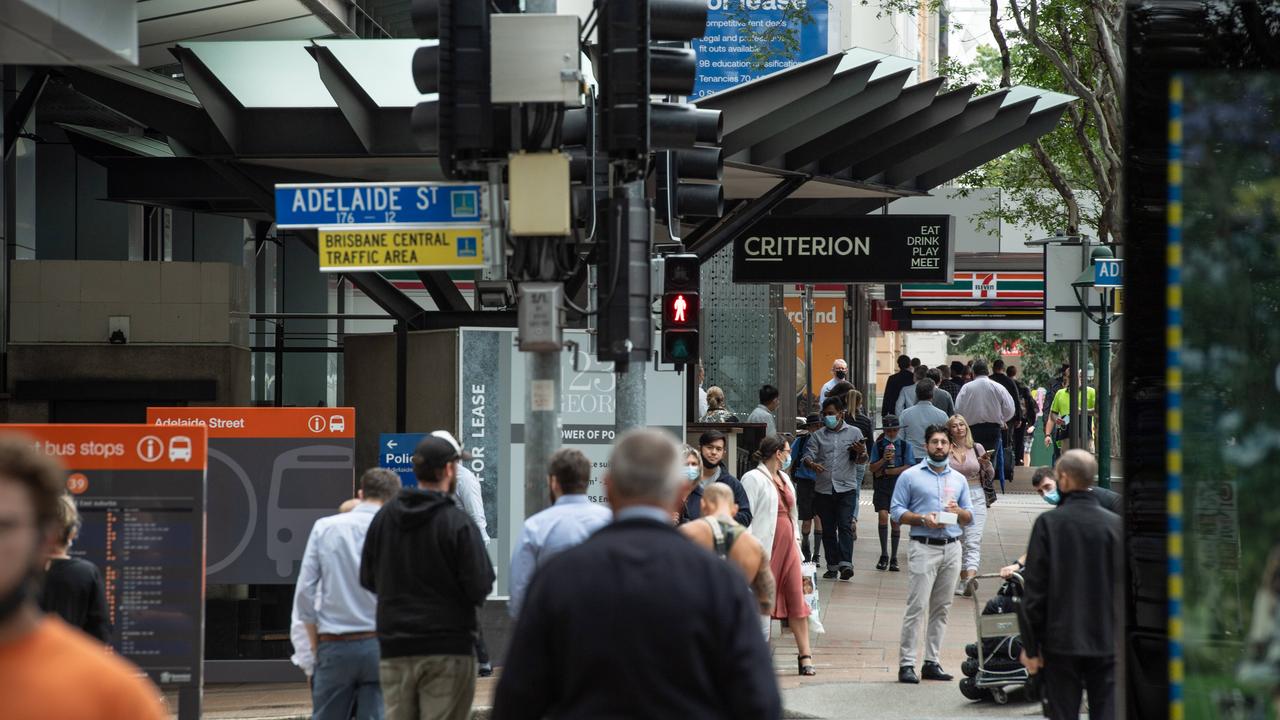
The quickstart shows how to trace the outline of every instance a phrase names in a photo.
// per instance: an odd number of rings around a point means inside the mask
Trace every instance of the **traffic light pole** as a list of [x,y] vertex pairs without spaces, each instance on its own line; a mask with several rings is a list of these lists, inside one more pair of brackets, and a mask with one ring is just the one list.
[[[645,372],[648,359],[616,365],[616,399],[615,422],[616,431],[619,435],[627,430],[644,427],[646,423]],[[627,221],[623,224],[630,240],[638,233],[647,235],[649,222],[648,213],[644,213],[643,224],[635,208],[645,206],[645,186],[643,181],[633,181],[624,184],[628,204]]]
[[1097,455],[1099,467],[1099,485],[1104,488],[1110,488],[1111,482],[1110,383],[1110,360],[1111,354],[1110,323],[1107,317],[1109,291],[1103,290],[1102,295],[1101,322],[1099,324],[1099,359],[1097,401],[1098,425]]
[[561,351],[543,352],[526,352],[528,379],[526,386],[526,398],[527,416],[525,448],[525,498],[524,513],[527,518],[547,507],[550,501],[548,490],[548,467],[551,455],[560,447]]

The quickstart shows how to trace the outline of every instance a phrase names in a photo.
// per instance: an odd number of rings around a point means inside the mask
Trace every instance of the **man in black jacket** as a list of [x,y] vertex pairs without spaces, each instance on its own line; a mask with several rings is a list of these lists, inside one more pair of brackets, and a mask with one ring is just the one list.
[[906,355],[901,355],[896,359],[900,371],[890,376],[886,381],[882,402],[881,417],[895,414],[896,403],[903,388],[915,383],[914,374],[911,368],[911,358]]
[[749,718],[767,720],[781,717],[781,705],[772,659],[761,635],[758,608],[739,569],[685,539],[670,526],[670,513],[679,485],[681,451],[669,434],[641,429],[624,435],[614,448],[604,483],[616,519],[582,544],[554,556],[534,577],[512,638],[492,712],[495,720],[556,718],[562,720],[609,718]]
[[494,573],[479,530],[468,514],[453,502],[458,452],[448,440],[426,435],[411,457],[418,488],[405,489],[379,511],[370,524],[363,549],[360,574],[361,585],[378,596],[376,623],[381,655],[379,672],[388,720],[463,720],[470,717],[477,672],[474,650],[478,608],[492,589]]
[[1085,450],[1076,449],[1065,452],[1056,467],[1060,497],[1059,507],[1040,516],[1033,525],[1024,573],[1026,584],[1024,602],[1028,631],[1021,634],[1024,647],[1021,660],[1031,673],[1041,673],[1050,719],[1078,719],[1082,690],[1088,689],[1090,720],[1109,720],[1116,716],[1114,684],[1116,620],[1113,601],[1120,581],[1115,565],[1115,553],[1121,541],[1121,517],[1103,508],[1096,493],[1088,491],[1097,472],[1097,461]]

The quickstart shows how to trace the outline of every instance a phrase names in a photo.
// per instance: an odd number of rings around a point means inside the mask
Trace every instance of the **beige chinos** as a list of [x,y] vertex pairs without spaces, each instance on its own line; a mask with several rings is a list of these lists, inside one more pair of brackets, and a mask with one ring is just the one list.
[[900,651],[900,666],[916,666],[921,627],[925,622],[927,609],[927,636],[924,661],[938,663],[949,611],[961,570],[962,542],[957,541],[944,545],[931,545],[912,540],[908,541],[908,596],[901,634]]

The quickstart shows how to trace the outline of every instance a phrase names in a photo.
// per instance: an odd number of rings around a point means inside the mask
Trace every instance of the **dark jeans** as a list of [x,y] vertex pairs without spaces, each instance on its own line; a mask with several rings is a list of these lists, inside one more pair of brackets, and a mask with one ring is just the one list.
[[1016,466],[1023,466],[1026,452],[1027,435],[1026,432],[1026,426],[1022,425],[1014,429],[1014,462]]
[[1114,657],[1087,657],[1045,654],[1041,677],[1044,684],[1044,694],[1048,707],[1047,716],[1052,720],[1078,720],[1083,689],[1088,691],[1089,711],[1090,720],[1111,720],[1115,719],[1114,694]]
[[353,716],[359,720],[380,720],[383,716],[383,702],[379,678],[379,647],[376,637],[359,640],[322,642],[318,645],[312,686],[313,720],[350,720]]
[[[981,423],[970,426],[971,435],[974,442],[983,446],[984,451],[988,451],[997,450],[996,454],[992,459],[992,463],[997,463],[999,456],[998,445],[1002,433],[999,424],[993,423]],[[999,467],[998,463],[995,467]]]
[[814,508],[822,524],[822,535],[827,567],[831,569],[839,567],[853,567],[853,526],[857,511],[859,491],[856,489],[832,494],[814,493]]

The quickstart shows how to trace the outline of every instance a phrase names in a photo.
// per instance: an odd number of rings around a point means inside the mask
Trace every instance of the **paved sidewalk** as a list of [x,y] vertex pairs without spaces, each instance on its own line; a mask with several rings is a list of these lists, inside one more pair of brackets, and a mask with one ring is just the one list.
[[[906,595],[906,573],[879,572],[873,569],[880,553],[875,518],[868,489],[859,508],[859,539],[855,546],[856,576],[849,582],[820,580],[821,618],[827,632],[813,643],[818,676],[803,679],[797,675],[794,638],[774,625],[774,656],[788,717],[867,719],[891,716],[918,719],[950,717],[1037,717],[1037,707],[1029,704],[996,705],[990,702],[974,703],[961,697],[956,683],[926,682],[916,687],[896,684],[899,635]],[[309,691],[301,684],[243,684],[206,687],[204,717],[213,720],[278,720],[310,717]],[[988,512],[980,573],[992,573],[1024,552],[1034,518],[1051,507],[1029,490],[1029,471],[1019,467],[1019,478]],[[959,678],[965,645],[976,638],[972,599],[956,597],[950,614],[942,661],[944,668]],[[478,680],[475,708],[490,708],[496,678]],[[999,581],[984,581],[978,593],[984,603],[995,591]],[[898,553],[905,566],[905,537]]]

